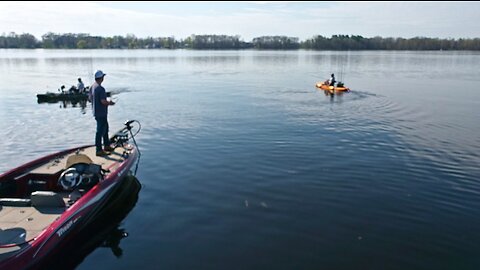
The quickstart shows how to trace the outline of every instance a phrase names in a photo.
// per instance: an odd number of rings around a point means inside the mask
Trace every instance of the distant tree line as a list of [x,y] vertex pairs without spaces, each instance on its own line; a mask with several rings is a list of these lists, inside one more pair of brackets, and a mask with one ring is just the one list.
[[295,37],[277,36],[261,36],[263,37],[258,37],[253,39],[253,47],[257,49],[273,49],[286,50],[299,49],[301,44],[300,45],[299,39]]
[[217,35],[193,35],[180,42],[182,48],[201,49],[243,49],[252,48],[251,44],[240,40],[240,36],[236,35],[237,36]]
[[402,38],[381,38],[383,37],[365,38],[357,35],[333,35],[330,39],[319,35],[305,41],[301,43],[301,48],[316,50],[480,50],[480,38],[468,39],[446,39],[418,37],[408,39]]
[[41,40],[37,40],[32,34],[17,34],[12,32],[0,35],[0,48],[22,48],[31,49],[35,48],[58,49],[168,49],[186,48],[202,50],[203,49],[229,49],[233,50],[244,49],[294,50],[298,49],[321,50],[480,50],[480,38],[466,39],[445,39],[421,37],[409,38],[385,38],[379,37],[367,38],[357,35],[334,35],[330,38],[318,35],[301,42],[297,37],[277,36],[268,36],[256,37],[250,42],[242,41],[240,36],[216,35],[193,35],[185,39],[177,40],[173,37],[156,37],[138,38],[134,35],[106,37],[94,36],[87,34],[76,34],[70,33],[64,34],[48,33],[43,35]]

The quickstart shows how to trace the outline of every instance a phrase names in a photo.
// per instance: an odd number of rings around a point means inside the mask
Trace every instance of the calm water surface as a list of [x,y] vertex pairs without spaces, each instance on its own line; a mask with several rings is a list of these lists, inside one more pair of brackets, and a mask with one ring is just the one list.
[[[118,259],[109,248],[98,247],[78,265],[80,269],[480,269],[480,54],[476,52],[346,52],[272,51],[54,50],[0,50],[0,102],[1,138],[0,173],[36,158],[65,148],[94,143],[95,124],[90,107],[70,104],[37,104],[36,94],[75,84],[79,76],[89,85],[96,69],[102,69],[107,75],[104,82],[105,89],[116,92],[117,104],[109,109],[110,130],[118,130],[126,119],[138,119],[143,125],[137,140],[143,155],[137,175],[142,186],[136,206],[119,226],[130,235],[119,242],[124,254]],[[315,83],[327,79],[333,71],[352,91],[343,95],[329,96],[314,87]]]

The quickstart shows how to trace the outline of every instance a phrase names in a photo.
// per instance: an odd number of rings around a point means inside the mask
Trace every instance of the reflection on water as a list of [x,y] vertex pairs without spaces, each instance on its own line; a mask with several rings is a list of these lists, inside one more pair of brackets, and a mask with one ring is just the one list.
[[274,64],[283,65],[292,64],[296,64],[299,62],[300,58],[298,54],[293,52],[288,52],[280,51],[282,52],[274,51],[263,51],[256,55],[256,57],[252,59],[256,63],[261,63],[262,65],[267,64]]
[[213,64],[213,65],[217,64],[221,64],[238,63],[239,62],[241,58],[237,55],[238,56],[232,55],[228,56],[220,55],[211,55],[209,56],[197,56],[189,57],[188,56],[187,61],[194,64],[201,64],[199,65],[208,64]]
[[87,104],[91,104],[87,101],[69,101],[63,100],[65,101],[55,100],[51,100],[49,101],[37,101],[39,105],[40,104],[45,104],[43,103],[52,104],[59,104],[59,108],[67,109],[68,108],[80,108],[82,114],[86,114],[86,110]]
[[105,239],[100,246],[110,248],[114,256],[118,258],[121,258],[123,254],[123,250],[120,246],[120,241],[124,238],[128,237],[128,233],[124,229],[117,227],[112,230],[109,233]]
[[81,108],[81,111],[84,115],[86,111],[85,110],[86,107],[88,102],[86,101],[77,101],[79,102],[71,101],[61,101],[61,105],[60,108],[66,108],[70,107],[74,108],[79,107]]

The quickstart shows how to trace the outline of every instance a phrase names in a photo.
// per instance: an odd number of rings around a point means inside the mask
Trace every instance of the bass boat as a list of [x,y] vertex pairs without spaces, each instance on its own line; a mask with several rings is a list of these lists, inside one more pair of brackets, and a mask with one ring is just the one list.
[[37,102],[40,103],[52,102],[65,101],[86,101],[88,98],[88,93],[56,93],[48,92],[44,94],[37,94]]
[[[114,134],[111,138],[111,152],[104,156],[96,156],[96,150],[94,145],[83,146],[61,151],[27,163],[0,175],[0,269],[32,269],[39,268],[57,254],[61,253],[63,247],[72,245],[72,241],[94,222],[105,209],[115,202],[120,189],[131,175],[135,174],[139,162],[140,154],[134,137],[141,129],[140,123],[135,120],[125,122],[125,127]],[[131,131],[137,125],[136,132]]]
[[[88,92],[61,92],[57,93],[51,92],[47,92],[44,94],[37,94],[37,103],[52,103],[62,101],[68,101],[72,102],[87,101],[89,96]],[[111,92],[106,92],[108,98],[111,96]]]

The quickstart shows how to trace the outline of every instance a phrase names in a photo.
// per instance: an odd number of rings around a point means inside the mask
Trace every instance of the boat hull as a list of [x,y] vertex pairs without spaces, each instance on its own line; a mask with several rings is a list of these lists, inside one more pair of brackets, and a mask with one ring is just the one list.
[[[82,101],[87,101],[88,99],[88,93],[47,93],[45,94],[37,94],[37,99],[38,103],[52,102],[65,101],[77,102]],[[111,92],[107,92],[107,97],[111,97]]]

